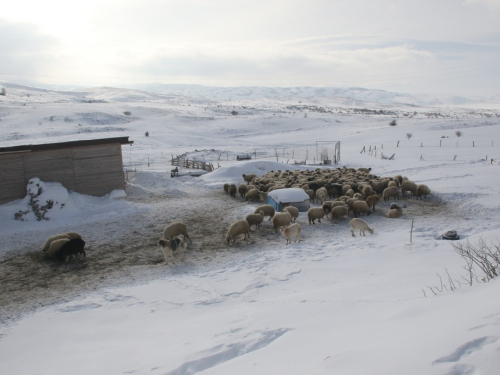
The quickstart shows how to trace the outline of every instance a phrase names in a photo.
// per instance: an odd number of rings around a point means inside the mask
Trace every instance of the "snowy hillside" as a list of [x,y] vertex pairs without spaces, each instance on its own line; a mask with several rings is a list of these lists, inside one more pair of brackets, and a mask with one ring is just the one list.
[[[114,373],[155,374],[429,374],[497,374],[500,363],[500,279],[483,282],[479,268],[470,286],[464,261],[440,235],[454,229],[462,236],[456,244],[484,242],[494,250],[500,236],[500,111],[472,106],[435,107],[403,96],[375,90],[299,89],[274,89],[258,88],[218,89],[195,86],[124,89],[102,88],[56,91],[7,84],[7,96],[0,96],[0,147],[128,135],[135,144],[121,147],[127,180],[125,200],[118,192],[104,197],[88,197],[45,182],[47,196],[63,196],[66,202],[42,221],[27,213],[24,221],[14,219],[17,212],[27,209],[27,199],[0,205],[0,306],[0,374],[110,374]],[[309,225],[306,214],[301,212],[302,242],[285,245],[285,238],[267,220],[244,241],[241,237],[230,247],[223,240],[230,223],[253,212],[260,203],[223,193],[223,183],[242,183],[242,174],[344,167],[348,168],[371,167],[374,175],[392,177],[399,174],[431,188],[430,198],[400,197],[403,215],[395,220],[385,216],[392,201],[380,201],[370,216],[362,216],[375,233],[352,237],[348,218]],[[41,249],[48,236],[69,231],[78,231],[86,242],[87,257],[60,263],[44,258]],[[193,244],[189,244],[185,261],[166,266],[157,244],[165,225],[175,221],[186,222]],[[188,176],[171,178],[171,158],[180,155],[213,164],[215,171],[196,178]],[[331,152],[331,142],[340,141],[340,164],[323,166],[318,153]],[[236,161],[238,154],[252,154],[251,161]]]

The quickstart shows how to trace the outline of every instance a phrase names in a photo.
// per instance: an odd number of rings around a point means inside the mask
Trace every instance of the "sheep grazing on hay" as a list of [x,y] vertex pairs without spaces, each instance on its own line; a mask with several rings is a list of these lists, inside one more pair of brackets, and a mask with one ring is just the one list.
[[365,231],[369,231],[372,235],[374,231],[367,224],[364,220],[357,218],[355,218],[350,221],[351,231],[352,237],[355,237],[354,230],[358,230],[360,231],[360,235],[365,236]]
[[248,236],[248,239],[250,239],[250,235],[249,234],[250,230],[250,226],[247,220],[243,219],[242,220],[238,220],[232,223],[229,228],[225,238],[225,243],[226,241],[229,245],[232,238],[233,242],[233,245],[236,239],[236,236],[243,234],[244,236],[244,241]]
[[291,239],[295,237],[295,242],[300,242],[301,240],[301,228],[300,224],[296,223],[294,223],[284,228],[280,229],[281,232],[286,239],[287,240],[286,245],[291,244]]
[[177,238],[170,240],[163,238],[159,240],[158,245],[164,255],[165,259],[165,264],[167,264],[170,259],[174,264],[175,262],[174,254],[180,254],[181,260],[185,260],[185,256],[184,252],[188,245],[183,239]]
[[417,186],[416,194],[417,198],[418,201],[419,197],[421,200],[423,196],[425,199],[425,197],[431,194],[430,188],[427,185],[421,184]]
[[246,216],[246,219],[248,222],[251,229],[252,224],[256,226],[256,229],[260,229],[260,224],[263,222],[264,218],[264,213],[261,209],[258,214],[250,214]]
[[163,234],[163,238],[168,240],[172,240],[176,236],[183,235],[185,239],[189,239],[189,242],[192,243],[191,239],[188,234],[186,225],[183,223],[178,222],[174,222],[174,223],[167,225],[164,229]]

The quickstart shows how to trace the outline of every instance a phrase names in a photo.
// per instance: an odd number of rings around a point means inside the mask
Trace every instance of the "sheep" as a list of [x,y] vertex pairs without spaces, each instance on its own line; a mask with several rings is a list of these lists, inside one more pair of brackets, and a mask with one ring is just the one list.
[[368,206],[373,208],[373,211],[375,211],[375,205],[379,202],[380,198],[379,196],[375,194],[376,195],[371,195],[366,198],[366,202],[368,205]]
[[313,207],[308,210],[307,215],[309,224],[315,224],[315,220],[318,220],[319,223],[321,223],[321,219],[325,216],[325,212],[322,207]]
[[391,186],[398,187],[399,187],[398,183],[396,181],[392,180],[388,182],[388,187],[393,187]]
[[325,187],[321,187],[316,191],[316,195],[318,199],[322,202],[326,201],[328,198],[328,193],[326,188]]
[[267,221],[271,221],[272,218],[275,214],[275,210],[273,206],[268,204],[264,205],[262,205],[256,208],[256,209],[254,212],[255,215],[261,211],[265,212],[264,213],[264,216],[269,216],[269,220]]
[[54,258],[59,251],[60,251],[64,244],[70,241],[70,239],[68,238],[60,238],[54,240],[50,243],[49,247],[46,253],[48,257],[53,258]]
[[406,191],[409,191],[413,194],[411,195],[416,195],[417,193],[417,184],[412,181],[408,180],[404,180],[401,185],[401,188],[403,196],[405,196]]
[[282,227],[286,226],[291,223],[291,214],[288,212],[284,212],[280,213],[275,213],[275,214],[272,219],[273,227],[275,231],[275,233],[277,233],[279,228]]
[[392,186],[385,189],[384,190],[382,196],[385,202],[386,201],[390,199],[390,197],[394,197],[394,200],[399,199],[399,192],[397,187],[396,186]]
[[84,258],[86,255],[84,248],[86,243],[80,238],[73,238],[63,244],[59,251],[54,255],[62,262],[66,262],[67,258],[75,254],[83,254]]
[[431,192],[428,186],[423,184],[419,184],[417,187],[416,193],[417,199],[418,200],[419,198],[422,199],[422,195],[424,197],[429,196]]
[[370,173],[371,169],[372,168],[358,168],[357,171],[365,173]]
[[245,195],[245,200],[247,201],[248,199],[255,200],[260,200],[260,194],[261,192],[257,189],[251,189],[253,190],[249,190]]
[[362,195],[366,197],[371,196],[373,193],[373,188],[369,185],[364,185],[362,189]]
[[223,189],[225,193],[229,193],[229,185],[228,183],[224,183],[223,188]]
[[366,230],[372,234],[373,234],[374,230],[370,228],[364,220],[357,218],[355,218],[350,221],[351,231],[352,237],[355,237],[354,230],[359,230],[361,235],[365,236],[365,230]]
[[233,239],[233,244],[235,243],[236,237],[237,236],[241,234],[245,235],[244,236],[244,241],[248,235],[248,239],[250,239],[250,226],[247,220],[243,219],[241,219],[232,223],[229,228],[224,241],[230,244],[230,240]]
[[283,212],[285,212],[285,211],[290,213],[293,221],[295,224],[297,217],[298,219],[299,213],[299,209],[293,206],[288,206],[283,209]]
[[43,248],[42,251],[46,253],[48,250],[52,241],[65,238],[70,239],[80,238],[81,240],[81,235],[75,232],[67,232],[65,233],[57,234],[52,236],[47,239]]
[[229,187],[229,192],[231,197],[236,197],[237,188],[235,184],[230,184]]
[[356,216],[362,213],[364,213],[365,215],[369,215],[370,213],[370,209],[368,205],[365,201],[359,200],[361,201],[354,202],[352,208],[352,210],[355,218]]
[[342,195],[346,195],[346,192],[351,189],[351,185],[345,184],[347,185],[343,185],[342,190]]
[[253,179],[257,177],[255,174],[243,174],[242,176],[244,181],[248,183],[246,184],[250,184],[250,183]]
[[348,190],[347,190],[345,194],[345,195],[350,197],[351,199],[354,195],[355,194],[353,189],[352,188]]
[[172,240],[175,236],[182,235],[186,238],[189,239],[189,242],[192,243],[192,241],[187,232],[187,228],[185,224],[179,222],[175,222],[166,226],[163,231],[163,238],[167,240]]
[[295,223],[280,230],[283,235],[286,239],[287,240],[286,245],[291,244],[291,240],[294,236],[295,237],[295,241],[293,242],[300,242],[301,240],[301,228],[300,224],[296,223]]
[[391,218],[397,218],[401,216],[402,216],[402,208],[396,204],[394,203],[390,205],[390,210],[387,212],[386,217]]
[[159,240],[158,245],[164,255],[165,259],[165,264],[168,264],[168,260],[171,259],[173,263],[175,263],[174,254],[180,253],[182,260],[184,260],[185,256],[184,252],[188,246],[186,242],[182,239],[176,238],[172,240],[168,240],[164,238]]
[[316,195],[314,190],[310,189],[306,189],[305,191],[309,196],[311,202],[314,202]]
[[331,212],[331,214],[332,220],[339,219],[343,217],[347,217],[348,216],[349,208],[348,206],[344,204],[343,206],[338,206],[332,207]]
[[248,189],[247,185],[243,183],[240,183],[238,187],[238,192],[242,198],[245,197],[246,193],[247,193]]
[[248,221],[250,227],[253,225],[257,226],[256,227],[256,229],[260,229],[260,224],[263,222],[264,218],[264,213],[261,209],[258,214],[250,214],[246,216],[246,220]]

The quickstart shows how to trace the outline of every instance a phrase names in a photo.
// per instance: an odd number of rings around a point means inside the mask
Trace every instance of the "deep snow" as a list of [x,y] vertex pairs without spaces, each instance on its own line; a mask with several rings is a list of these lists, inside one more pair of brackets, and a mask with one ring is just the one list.
[[[112,373],[211,374],[497,374],[500,366],[500,285],[498,280],[466,286],[462,260],[439,235],[451,228],[458,231],[463,241],[498,243],[500,215],[499,112],[489,109],[411,107],[396,104],[357,103],[371,112],[355,111],[343,101],[330,98],[282,98],[221,101],[103,88],[77,93],[42,91],[11,87],[0,104],[1,146],[129,135],[135,145],[123,147],[123,157],[128,171],[127,200],[112,196],[94,198],[58,189],[56,197],[64,196],[67,204],[53,212],[49,220],[14,220],[14,214],[27,205],[23,200],[0,206],[2,326],[0,332],[0,374],[108,374]],[[223,182],[240,183],[243,172],[261,174],[271,170],[321,167],[293,165],[290,155],[274,155],[277,147],[295,150],[307,144],[311,153],[317,140],[341,140],[341,167],[371,166],[375,174],[385,176],[404,175],[431,188],[431,198],[417,202],[413,197],[403,198],[404,216],[396,220],[383,217],[390,203],[379,203],[376,213],[364,218],[375,231],[374,235],[351,237],[348,220],[309,226],[304,212],[300,214],[303,242],[286,246],[283,236],[275,234],[269,222],[263,222],[261,231],[252,231],[250,240],[227,247],[222,240],[229,224],[253,211],[258,204],[227,196],[222,189]],[[75,260],[63,265],[44,260],[40,251],[47,236],[69,230],[81,232],[89,247],[87,260]],[[155,246],[165,224],[175,220],[186,221],[194,244],[189,246],[186,261],[173,266],[164,266],[160,250]],[[170,178],[170,156],[184,153],[208,160],[218,169],[200,177]],[[432,294],[428,286],[448,285],[447,272],[461,288]],[[235,154],[257,152],[258,160],[235,162]],[[45,181],[47,195],[56,192],[56,187]],[[411,220],[415,225],[410,243]],[[396,118],[397,126],[388,126]]]

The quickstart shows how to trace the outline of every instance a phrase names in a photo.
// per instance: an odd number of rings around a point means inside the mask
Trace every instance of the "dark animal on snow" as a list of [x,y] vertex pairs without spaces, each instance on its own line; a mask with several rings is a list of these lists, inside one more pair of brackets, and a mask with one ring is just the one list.
[[69,256],[76,254],[83,254],[85,258],[86,254],[84,249],[85,245],[85,241],[80,238],[76,238],[70,240],[63,245],[59,251],[55,255],[61,262],[65,262]]

